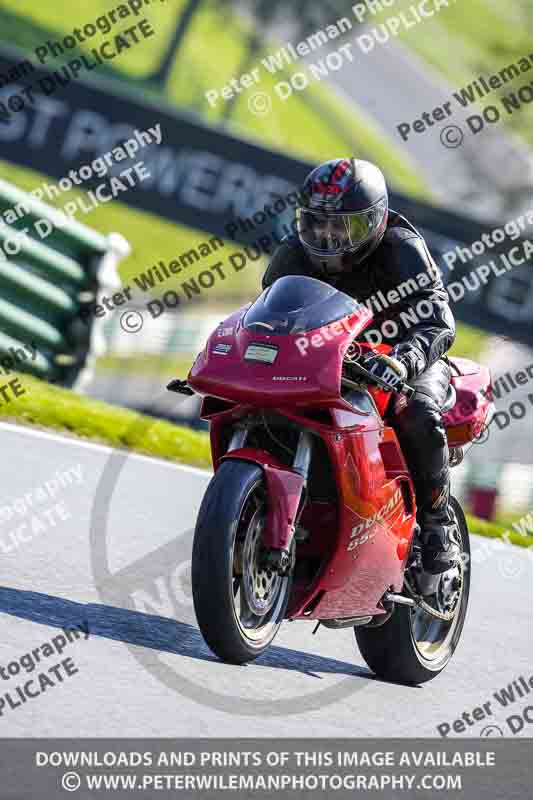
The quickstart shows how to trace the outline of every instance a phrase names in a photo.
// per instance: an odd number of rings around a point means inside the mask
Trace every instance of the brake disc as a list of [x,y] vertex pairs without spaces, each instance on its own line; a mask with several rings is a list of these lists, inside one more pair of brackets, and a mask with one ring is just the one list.
[[277,590],[280,578],[274,570],[264,565],[264,561],[262,557],[263,546],[262,539],[262,521],[256,512],[247,531],[242,552],[242,580],[246,600],[251,611],[258,616],[264,616],[273,606],[277,596]]

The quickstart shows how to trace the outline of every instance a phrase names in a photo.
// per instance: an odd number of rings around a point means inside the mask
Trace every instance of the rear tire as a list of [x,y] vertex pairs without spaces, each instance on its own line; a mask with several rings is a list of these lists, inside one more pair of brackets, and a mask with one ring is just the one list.
[[259,558],[262,548],[261,532],[264,521],[267,501],[263,473],[260,467],[252,463],[235,459],[224,461],[216,472],[207,489],[200,509],[195,531],[191,566],[193,602],[199,627],[208,646],[219,658],[230,663],[241,664],[255,659],[268,648],[278,631],[285,614],[290,592],[290,579],[281,577],[264,569]]
[[451,659],[459,643],[467,614],[470,583],[470,545],[466,519],[458,502],[453,497],[451,501],[455,512],[459,528],[459,541],[463,557],[462,584],[461,593],[453,620],[449,624],[433,618],[421,609],[414,610],[406,606],[397,605],[390,619],[382,627],[355,628],[355,635],[361,654],[368,665],[379,677],[389,681],[411,684],[420,684],[431,680],[443,671]]

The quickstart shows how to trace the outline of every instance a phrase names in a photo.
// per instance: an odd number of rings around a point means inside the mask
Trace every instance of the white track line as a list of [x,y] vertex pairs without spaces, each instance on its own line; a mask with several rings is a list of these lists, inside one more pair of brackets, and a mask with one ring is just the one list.
[[[51,441],[59,442],[63,445],[71,445],[110,454],[119,451],[128,452],[127,448],[113,448],[109,446],[59,434],[33,428],[29,426],[19,425],[4,422],[0,422],[0,431],[4,430],[9,433],[31,436]],[[212,474],[210,471],[162,459],[141,454],[135,452],[131,452],[129,457],[139,460],[146,461],[153,464],[162,465],[172,468],[203,476],[208,476]]]

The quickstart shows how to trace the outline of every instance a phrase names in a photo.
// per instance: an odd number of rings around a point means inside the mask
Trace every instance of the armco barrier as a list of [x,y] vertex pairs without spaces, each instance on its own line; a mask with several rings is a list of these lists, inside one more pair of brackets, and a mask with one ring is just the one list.
[[[14,219],[13,225],[0,224],[0,364],[9,364],[9,359],[13,360],[13,369],[24,371],[60,385],[79,388],[88,376],[94,356],[105,349],[101,323],[89,310],[103,292],[120,286],[116,267],[119,261],[129,253],[129,245],[120,234],[102,235],[68,218],[7,182],[0,180],[0,211],[4,219]],[[18,209],[11,214],[6,213],[9,209]]]

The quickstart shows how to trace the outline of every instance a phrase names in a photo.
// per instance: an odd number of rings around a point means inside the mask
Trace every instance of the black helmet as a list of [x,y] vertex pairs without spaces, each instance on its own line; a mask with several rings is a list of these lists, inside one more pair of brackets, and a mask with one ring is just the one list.
[[297,210],[298,233],[301,242],[313,262],[330,275],[348,270],[353,266],[361,263],[379,244],[386,230],[388,215],[388,195],[385,179],[380,169],[368,161],[351,158],[327,161],[316,168],[307,176],[300,194],[301,205]]

